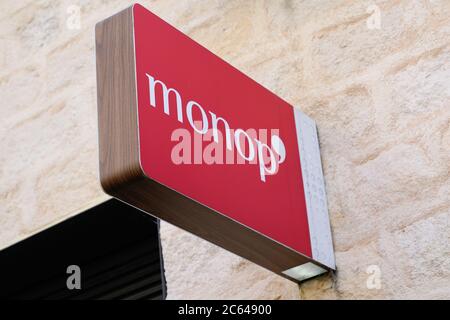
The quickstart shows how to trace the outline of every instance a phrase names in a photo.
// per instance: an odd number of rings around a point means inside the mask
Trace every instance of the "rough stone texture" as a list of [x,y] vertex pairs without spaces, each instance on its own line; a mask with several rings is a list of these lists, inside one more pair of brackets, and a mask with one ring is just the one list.
[[[321,277],[298,286],[177,228],[164,223],[161,228],[169,298],[265,298],[269,299],[380,298],[450,298],[450,4],[448,0],[414,0],[366,1],[322,0],[248,1],[158,0],[140,2],[145,6],[262,84],[316,119],[318,125],[338,269],[336,274]],[[129,5],[128,1],[60,1],[2,0],[0,6],[0,247],[5,247],[44,228],[79,212],[82,208],[106,198],[98,185],[94,37],[94,23]],[[68,8],[76,4],[81,10],[81,29],[67,28]],[[368,29],[367,20],[373,17],[368,7],[377,4],[381,14],[381,29]],[[374,274],[369,274],[374,266],[379,270],[379,287],[371,286]]]

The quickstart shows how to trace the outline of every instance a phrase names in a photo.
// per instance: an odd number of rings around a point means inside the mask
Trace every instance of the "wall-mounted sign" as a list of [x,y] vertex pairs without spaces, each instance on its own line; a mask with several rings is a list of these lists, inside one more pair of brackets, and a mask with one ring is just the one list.
[[315,123],[301,112],[141,6],[135,5],[97,24],[96,29],[97,79],[98,93],[100,165],[101,184],[106,192],[117,198],[203,238],[288,278],[300,281],[335,268],[331,236],[320,156]]

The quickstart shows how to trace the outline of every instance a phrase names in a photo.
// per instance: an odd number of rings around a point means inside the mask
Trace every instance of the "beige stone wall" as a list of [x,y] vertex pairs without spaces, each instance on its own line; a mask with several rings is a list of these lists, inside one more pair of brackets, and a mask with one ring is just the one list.
[[[450,298],[450,0],[391,0],[387,1],[289,0],[254,1],[160,0],[140,2],[145,6],[262,84],[316,119],[319,131],[338,269],[335,277],[325,276],[298,286],[172,226],[162,224],[163,245],[170,298]],[[0,247],[4,247],[74,214],[90,204],[106,198],[98,185],[94,40],[94,23],[131,4],[124,0],[107,1],[67,0],[61,1],[1,0],[0,9]],[[81,24],[78,30],[70,12],[74,5],[81,9]],[[380,13],[380,29],[376,28],[377,8]]]

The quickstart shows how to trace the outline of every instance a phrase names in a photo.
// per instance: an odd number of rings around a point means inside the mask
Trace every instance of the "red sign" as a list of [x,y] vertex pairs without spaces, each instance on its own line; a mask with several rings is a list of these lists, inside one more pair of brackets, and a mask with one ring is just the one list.
[[[138,4],[97,25],[97,69],[98,69],[100,152],[106,161],[101,162],[102,183],[107,192],[290,278],[302,280],[335,268],[324,185],[315,123],[298,110]],[[114,157],[122,157],[127,147],[114,140],[120,132],[135,132],[136,137],[125,143],[133,146],[142,181],[140,190],[135,190],[135,178],[121,178],[128,181],[111,184],[111,175],[119,175],[103,167],[106,163],[119,163]],[[298,255],[300,264],[290,263],[271,267],[268,263],[260,263],[265,257],[252,258],[251,248],[260,241],[289,251],[289,255]],[[156,191],[154,185],[165,188],[177,199],[190,202],[204,211],[199,217]],[[236,244],[229,243],[239,231],[247,235],[240,245],[246,248],[236,249]],[[206,223],[202,214],[218,218]],[[161,202],[167,210],[175,213],[169,214],[160,211]],[[119,96],[127,102],[114,101],[110,96]],[[129,129],[121,118],[131,118]],[[128,49],[120,48],[121,43],[129,43]],[[222,220],[226,219],[226,226],[221,226]],[[138,197],[152,198],[144,201]]]

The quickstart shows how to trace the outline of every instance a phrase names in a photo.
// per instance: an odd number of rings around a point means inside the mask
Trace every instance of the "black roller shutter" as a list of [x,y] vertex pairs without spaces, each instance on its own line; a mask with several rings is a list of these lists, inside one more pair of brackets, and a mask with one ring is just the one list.
[[[159,236],[159,224],[156,219],[115,199],[111,199],[12,246],[0,251],[0,299],[165,299],[166,288]],[[81,289],[68,290],[66,283],[68,276],[67,267],[71,265],[78,265],[81,270]]]

